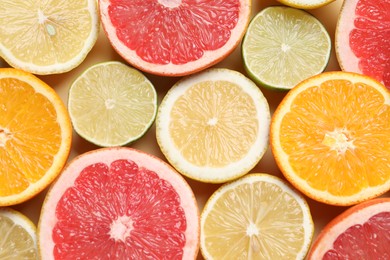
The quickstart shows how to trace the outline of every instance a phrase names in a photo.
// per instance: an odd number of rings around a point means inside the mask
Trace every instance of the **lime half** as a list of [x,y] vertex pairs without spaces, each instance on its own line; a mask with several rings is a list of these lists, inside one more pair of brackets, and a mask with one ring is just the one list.
[[68,100],[68,107],[72,123],[76,132],[86,140],[99,146],[106,147],[120,146],[128,144],[138,139],[144,135],[155,120],[157,109],[157,94],[155,88],[145,75],[139,71],[119,62],[113,61],[96,64],[89,68],[76,79],[70,88]]
[[264,86],[274,89],[289,90],[301,81],[324,71],[328,63],[331,50],[331,40],[325,27],[313,16],[305,11],[289,7],[273,6],[264,9],[255,16],[250,23],[242,44],[242,53],[244,65],[250,77],[255,81]]

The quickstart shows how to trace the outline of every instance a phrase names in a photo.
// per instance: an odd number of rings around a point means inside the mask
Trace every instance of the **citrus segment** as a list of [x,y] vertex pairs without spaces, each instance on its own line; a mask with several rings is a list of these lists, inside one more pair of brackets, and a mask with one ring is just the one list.
[[195,259],[198,251],[199,239],[199,217],[197,205],[193,192],[183,178],[166,163],[150,155],[137,150],[123,148],[103,148],[83,154],[75,158],[67,167],[48,192],[42,208],[41,215],[38,226],[39,249],[43,259],[92,259],[101,258],[132,259]]
[[309,77],[323,72],[327,65],[330,56],[331,46],[331,41],[328,33],[319,20],[307,12],[293,8],[278,6],[271,6],[260,11],[252,20],[244,37],[242,45],[242,57],[246,70],[253,80],[267,87],[285,90],[293,87],[301,81]]
[[0,111],[1,115],[0,120],[0,164],[2,165],[0,173],[0,206],[11,205],[23,202],[32,197],[47,187],[60,172],[65,164],[70,152],[72,129],[69,117],[65,106],[60,98],[52,88],[33,75],[20,70],[9,68],[1,68],[0,73]]
[[113,47],[124,59],[137,68],[150,73],[169,76],[182,76],[199,71],[218,62],[231,53],[241,40],[248,23],[250,14],[250,1],[246,0],[210,1],[169,1],[157,0],[149,1],[133,0],[129,1],[111,0],[99,0],[100,8],[100,14],[104,30]]
[[313,9],[322,7],[335,1],[336,0],[276,0],[279,1],[279,2],[292,7],[302,9]]
[[155,120],[157,109],[157,94],[155,89],[151,82],[139,71],[129,67],[122,63],[115,61],[99,63],[89,68],[79,76],[72,84],[69,91],[68,102],[68,109],[75,131],[81,136],[87,140],[97,145],[106,147],[113,146],[119,146],[131,143],[143,136],[147,131]]
[[0,55],[12,66],[18,68],[37,74],[49,74],[60,73],[68,71],[79,65],[85,58],[94,45],[98,37],[99,25],[97,5],[96,0],[71,1],[61,0],[39,1],[9,0],[3,0],[0,9]]
[[375,259],[385,259],[389,257],[390,231],[390,198],[378,198],[362,203],[348,209],[335,218],[323,228],[313,245],[308,259]]
[[167,93],[160,105],[156,121],[156,134],[158,143],[164,155],[178,171],[190,178],[201,181],[219,183],[236,178],[246,173],[257,164],[267,149],[270,118],[270,113],[267,101],[257,86],[251,81],[239,72],[226,69],[210,69],[200,73],[184,78],[175,84]]
[[390,17],[389,13],[390,5],[390,1],[376,0],[345,0],[341,8],[336,28],[335,41],[336,52],[339,63],[342,70],[364,74],[384,83],[387,88],[390,88],[390,43],[388,39],[390,38]]
[[364,75],[345,72],[328,72],[310,78],[297,85],[287,94],[276,110],[271,123],[271,145],[277,164],[285,176],[300,190],[313,199],[330,204],[343,205],[351,205],[377,196],[390,189],[390,167],[387,160],[390,155],[390,92],[380,83]]
[[222,186],[209,198],[201,214],[201,251],[206,259],[304,259],[310,245],[314,228],[309,208],[304,198],[279,178],[266,174],[249,174],[237,180]]
[[25,216],[19,212],[10,208],[0,208],[0,234],[2,234],[0,238],[0,259],[38,259],[37,245],[36,236],[36,228],[34,224]]

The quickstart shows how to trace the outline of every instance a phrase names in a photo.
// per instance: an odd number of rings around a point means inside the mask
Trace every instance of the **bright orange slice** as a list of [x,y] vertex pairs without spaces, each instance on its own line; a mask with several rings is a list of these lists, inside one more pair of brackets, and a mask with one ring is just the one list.
[[277,163],[286,178],[307,196],[322,202],[335,205],[351,205],[383,194],[390,189],[390,92],[380,83],[364,75],[340,71],[324,73],[310,78],[300,83],[289,92],[276,110],[272,119],[271,128],[271,146]]
[[69,117],[65,106],[60,98],[52,88],[32,74],[20,70],[9,68],[2,68],[0,72],[0,168],[0,206],[11,205],[23,202],[32,197],[47,187],[60,172],[67,160],[70,150],[72,129]]

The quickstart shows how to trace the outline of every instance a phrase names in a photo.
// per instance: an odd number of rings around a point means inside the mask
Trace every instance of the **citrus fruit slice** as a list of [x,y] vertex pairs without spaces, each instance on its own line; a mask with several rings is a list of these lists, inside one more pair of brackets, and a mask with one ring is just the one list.
[[190,178],[203,182],[220,183],[237,178],[249,172],[260,160],[268,147],[268,139],[270,119],[270,113],[267,101],[257,86],[249,79],[240,73],[229,69],[213,68],[194,75],[188,76],[179,81],[167,92],[160,105],[156,120],[156,131],[157,141],[161,150],[169,162],[180,172]]
[[332,2],[336,1],[334,0],[276,0],[279,1],[279,2],[289,6],[301,9],[313,9],[321,7],[331,3]]
[[251,21],[242,43],[242,56],[245,68],[251,78],[263,86],[274,89],[289,90],[301,81],[311,76],[316,75],[324,71],[328,63],[331,50],[331,41],[328,33],[325,28],[318,19],[305,11],[289,7],[277,6],[273,6],[262,9]]
[[36,238],[37,240],[36,228],[32,221],[26,217],[26,216],[19,212],[10,208],[2,207],[0,210],[0,246],[0,259],[38,259],[37,243]]
[[0,55],[12,66],[36,74],[52,74],[66,72],[78,66],[85,58],[94,45],[98,37],[99,25],[99,18],[96,0],[72,1],[55,0],[43,1],[3,0],[0,7]]
[[342,70],[364,74],[370,76],[383,83],[390,89],[390,44],[389,40],[390,36],[390,2],[381,0],[345,0],[342,5],[336,27],[335,40],[336,57]]
[[279,105],[274,113],[271,124],[271,147],[277,164],[287,179],[306,195],[318,201],[334,205],[351,205],[383,194],[390,189],[390,166],[388,160],[390,156],[390,93],[383,85],[367,76],[348,72],[337,71],[324,73],[310,78],[300,83],[287,94]]
[[232,182],[223,185],[213,193],[206,203],[201,215],[201,252],[206,259],[304,259],[309,248],[314,231],[314,227],[309,207],[304,198],[283,181],[275,176],[264,174],[249,174]]
[[112,61],[95,64],[89,68],[79,76],[72,84],[69,91],[68,102],[68,108],[74,129],[81,136],[90,142],[102,147],[119,146],[131,143],[143,136],[147,131],[155,120],[157,109],[157,94],[155,89],[151,82],[139,71],[119,62]]
[[367,201],[354,206],[348,209],[335,218],[324,227],[313,244],[308,259],[321,259],[325,260],[334,259],[389,259],[390,231],[390,198],[379,198]]
[[180,174],[175,171],[170,165],[153,156],[131,148],[118,147],[114,148],[102,148],[82,154],[72,160],[58,179],[50,188],[44,201],[38,226],[39,251],[43,259],[195,259],[199,249],[199,213],[194,195],[190,187]]
[[72,128],[70,119],[64,104],[56,92],[49,86],[32,74],[14,68],[0,68],[0,163],[1,167],[0,174],[0,206],[6,206],[21,203],[31,198],[47,187],[56,177],[65,165],[70,152],[72,133]]
[[114,49],[129,63],[143,71],[154,74],[168,76],[182,76],[197,72],[219,62],[231,53],[240,42],[249,22],[251,6],[251,0],[201,1],[203,2],[175,0],[171,1],[163,0],[152,0],[148,1],[138,0],[123,1],[119,0],[99,0],[101,21],[106,35]]

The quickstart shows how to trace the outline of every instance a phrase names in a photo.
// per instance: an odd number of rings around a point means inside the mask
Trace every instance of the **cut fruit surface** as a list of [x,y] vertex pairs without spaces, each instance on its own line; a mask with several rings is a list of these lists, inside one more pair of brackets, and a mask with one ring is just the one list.
[[288,90],[295,86],[299,82],[309,77],[323,72],[327,65],[330,56],[331,46],[331,41],[328,33],[325,28],[318,19],[305,11],[289,7],[275,6],[271,6],[260,11],[251,21],[242,43],[242,57],[246,70],[252,79],[264,86],[274,89]]
[[160,105],[156,121],[156,134],[158,143],[163,153],[170,163],[180,172],[190,178],[205,182],[220,183],[237,178],[245,174],[257,164],[262,157],[268,147],[268,139],[270,119],[270,113],[267,101],[257,86],[250,80],[240,73],[229,69],[217,69],[213,68],[184,78],[175,84],[167,93]]
[[99,63],[89,68],[76,79],[70,87],[68,99],[68,109],[75,131],[82,137],[90,142],[103,147],[120,146],[136,141],[144,135],[155,120],[157,109],[157,94],[155,89],[151,82],[139,71],[129,67],[123,63],[111,61],[107,62]]
[[1,68],[0,73],[0,164],[0,206],[6,206],[21,203],[31,198],[47,187],[61,171],[67,160],[70,150],[72,134],[72,128],[69,116],[65,106],[56,92],[49,86],[32,74],[12,68]]
[[336,259],[388,259],[390,256],[389,252],[390,238],[390,198],[378,198],[362,203],[348,209],[335,218],[325,226],[318,236],[311,249],[308,259],[313,260],[321,259],[325,260]]
[[286,5],[297,8],[302,9],[313,9],[321,7],[331,3],[332,2],[336,1],[334,0],[276,0]]
[[25,216],[21,213],[15,210],[3,206],[0,210],[0,246],[0,259],[38,259],[37,243],[37,239],[36,228],[32,221]]
[[193,193],[190,187],[180,174],[165,162],[153,156],[131,148],[119,147],[115,148],[103,148],[80,155],[72,160],[61,175],[48,192],[42,207],[41,215],[38,225],[38,233],[39,249],[42,259],[185,259],[195,259],[197,255],[199,246],[199,214],[197,204]]
[[341,8],[336,28],[335,41],[335,47],[338,61],[342,70],[368,75],[385,84],[386,88],[390,88],[390,1],[386,0],[345,0]]
[[133,0],[124,1],[120,0],[99,0],[101,18],[104,30],[114,49],[129,63],[143,71],[159,75],[170,76],[182,76],[197,72],[220,61],[233,51],[240,42],[249,22],[250,15],[251,1],[247,0],[229,0],[195,1]]
[[94,45],[98,37],[99,25],[98,13],[96,0],[69,1],[65,0],[34,1],[16,0],[3,0],[0,7],[0,55],[12,66],[36,74],[52,74],[66,72],[78,66],[85,58]]
[[390,189],[390,166],[388,160],[390,156],[390,92],[380,83],[364,75],[339,71],[337,72],[326,72],[303,81],[291,90],[280,103],[273,116],[271,124],[271,147],[276,161],[279,167],[288,180],[309,197],[321,202],[336,205],[351,205],[383,194]]
[[305,199],[282,180],[274,176],[266,174],[249,174],[237,180],[222,186],[209,198],[201,214],[201,251],[206,259],[304,259],[309,248],[314,230],[311,214]]

